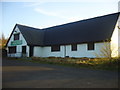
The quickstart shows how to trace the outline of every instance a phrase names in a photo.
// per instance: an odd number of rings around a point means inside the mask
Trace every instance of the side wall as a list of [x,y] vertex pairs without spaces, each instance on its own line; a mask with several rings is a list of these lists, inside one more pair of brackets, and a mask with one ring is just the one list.
[[42,47],[34,46],[33,55],[35,57],[42,57],[43,53],[43,48]]
[[[51,52],[51,47],[50,46],[44,47],[34,47],[34,56],[37,57],[63,57],[67,56],[72,57],[91,57],[92,58],[97,57],[97,55],[101,54],[101,51],[100,51],[104,45],[104,43],[100,42],[102,43],[95,43],[95,49],[93,50],[87,50],[87,44],[77,44],[77,51],[71,51],[71,45],[61,45],[60,47],[60,51],[55,52]],[[98,57],[102,57],[104,56],[100,56]]]
[[69,45],[65,48],[67,49],[66,55],[70,57],[91,57],[92,58],[97,57],[96,54],[100,55],[98,54],[102,53],[100,51],[101,49],[104,45],[104,43],[95,43],[94,49],[95,48],[94,50],[87,50],[87,44],[78,44],[77,47],[77,51],[71,51],[71,45]]
[[51,47],[50,46],[46,47],[43,48],[43,53],[42,57],[64,57],[64,46],[61,45],[60,47],[60,51],[51,52]]
[[120,16],[119,14],[118,24],[119,28],[118,29],[118,55],[120,58]]
[[34,57],[64,57],[64,46],[60,46],[60,51],[55,52],[51,52],[51,47],[50,46],[44,47],[39,47],[35,46],[34,49]]
[[[114,57],[118,57],[120,54],[120,28],[119,30],[120,26],[120,15],[118,19],[118,20],[112,35],[111,40],[111,50],[112,52],[111,56]],[[119,29],[118,27],[119,25]]]

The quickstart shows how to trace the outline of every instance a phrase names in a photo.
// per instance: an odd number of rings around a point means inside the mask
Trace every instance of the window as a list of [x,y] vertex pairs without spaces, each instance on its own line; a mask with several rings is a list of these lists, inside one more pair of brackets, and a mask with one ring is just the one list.
[[92,42],[87,44],[88,50],[94,50],[94,43]]
[[16,53],[16,46],[12,47],[8,47],[9,51],[9,53]]
[[72,44],[71,47],[72,52],[73,51],[77,51],[77,44]]
[[19,40],[19,32],[18,34],[14,34],[14,40]]
[[54,51],[60,51],[60,45],[53,45],[52,47],[51,45],[51,49],[52,53]]

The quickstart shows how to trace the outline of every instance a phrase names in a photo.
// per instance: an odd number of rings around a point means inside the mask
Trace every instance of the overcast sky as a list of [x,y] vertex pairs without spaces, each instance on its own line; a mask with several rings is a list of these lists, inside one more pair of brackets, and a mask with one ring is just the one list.
[[[9,37],[9,36],[13,29],[16,23],[30,26],[38,28],[44,28],[63,24],[80,20],[91,18],[104,15],[113,13],[118,12],[118,1],[120,0],[17,0],[19,1],[13,0],[2,0],[2,2],[0,2],[0,11],[2,11],[0,15],[0,19],[2,19],[2,24],[0,23],[0,28],[5,35],[5,37]],[[2,29],[1,27],[2,26]]]

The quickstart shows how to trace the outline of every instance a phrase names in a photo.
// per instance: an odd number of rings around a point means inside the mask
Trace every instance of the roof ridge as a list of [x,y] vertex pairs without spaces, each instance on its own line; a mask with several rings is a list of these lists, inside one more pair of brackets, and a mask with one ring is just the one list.
[[86,19],[76,21],[70,22],[63,24],[53,26],[45,28],[43,28],[43,30],[51,28],[57,27],[69,24],[71,24],[83,21],[94,19],[103,17],[112,15],[116,14],[120,14],[120,12],[115,12],[117,13],[113,13],[105,15],[94,17]]
[[29,26],[21,24],[16,24],[16,25],[25,27],[32,28],[35,30],[42,30],[42,29]]

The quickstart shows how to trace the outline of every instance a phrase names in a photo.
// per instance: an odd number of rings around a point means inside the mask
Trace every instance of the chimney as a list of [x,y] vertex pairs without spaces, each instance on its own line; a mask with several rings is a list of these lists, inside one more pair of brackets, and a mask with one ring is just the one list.
[[118,12],[120,12],[120,0],[118,3]]

